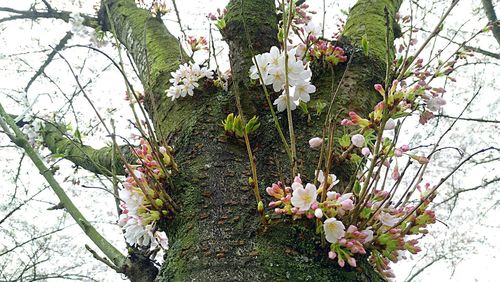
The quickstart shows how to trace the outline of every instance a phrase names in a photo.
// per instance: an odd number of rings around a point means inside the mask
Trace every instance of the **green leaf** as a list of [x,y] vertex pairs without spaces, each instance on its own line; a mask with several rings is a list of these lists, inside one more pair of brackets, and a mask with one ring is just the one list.
[[366,208],[366,207],[362,209],[360,213],[360,217],[364,219],[368,219],[371,215],[373,211],[372,210],[371,208]]
[[254,116],[253,118],[249,120],[245,127],[247,134],[250,134],[256,131],[260,126],[260,122],[258,121],[258,117]]
[[344,134],[339,140],[339,144],[343,147],[347,147],[349,146],[351,142],[350,140],[350,136],[348,134]]
[[327,105],[328,104],[322,101],[323,100],[318,100],[315,105],[316,107],[316,113],[317,115],[321,115],[321,114],[326,107]]
[[355,163],[358,164],[364,159],[359,156],[360,155],[354,154],[352,154],[351,156],[351,160]]
[[359,182],[359,181],[356,180],[353,187],[353,191],[355,195],[359,195],[359,194],[361,190],[361,186]]

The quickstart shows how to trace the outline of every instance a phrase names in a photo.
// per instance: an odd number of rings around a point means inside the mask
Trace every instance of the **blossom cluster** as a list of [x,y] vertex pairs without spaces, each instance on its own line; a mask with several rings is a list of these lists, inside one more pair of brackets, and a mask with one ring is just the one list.
[[136,0],[136,4],[141,8],[149,10],[152,14],[154,16],[160,17],[170,12],[171,10],[166,4],[164,0],[159,0],[147,1],[147,2],[143,0]]
[[172,157],[172,148],[160,146],[157,152],[153,151],[151,145],[142,138],[140,146],[133,150],[138,159],[136,165],[127,165],[130,169],[124,182],[122,182],[123,189],[119,190],[119,197],[122,202],[120,206],[122,210],[118,224],[123,228],[125,236],[126,242],[132,246],[149,247],[152,251],[158,247],[165,249],[167,248],[167,241],[166,234],[158,229],[157,223],[160,218],[170,216],[169,203],[163,188],[158,186],[165,179],[170,169],[175,168],[175,164]]
[[[310,83],[312,73],[307,64],[296,57],[296,49],[292,49],[288,52],[286,60],[285,52],[283,52],[274,45],[269,52],[256,55],[253,59],[254,64],[250,67],[250,79],[260,79],[261,83],[268,85],[272,85],[274,92],[284,91],[274,102],[280,112],[285,110],[287,106],[285,102],[289,101],[289,106],[293,111],[299,105],[300,101],[306,103],[310,101],[310,93],[316,92],[316,87]],[[284,88],[288,79],[289,89]],[[288,90],[289,92],[289,100],[286,96]]]
[[369,260],[379,272],[390,278],[392,274],[387,261],[396,262],[401,253],[407,251],[414,254],[420,251],[416,240],[410,236],[427,233],[426,226],[435,222],[435,214],[427,208],[433,197],[428,197],[430,192],[429,185],[421,193],[421,197],[426,199],[425,203],[417,208],[409,205],[398,207],[387,204],[390,194],[386,191],[376,190],[368,195],[366,201],[360,199],[359,190],[346,193],[338,193],[333,189],[339,182],[333,173],[325,177],[322,171],[316,171],[319,188],[310,182],[304,186],[300,176],[296,177],[290,187],[285,187],[282,182],[275,183],[266,189],[267,194],[276,200],[268,204],[276,215],[287,215],[295,219],[303,218],[316,221],[321,227],[321,234],[329,244],[328,257],[344,267],[346,262],[353,267],[357,266],[356,255],[371,253]]
[[195,88],[199,87],[199,80],[203,78],[213,79],[213,72],[205,67],[201,67],[197,64],[189,63],[191,64],[186,64],[180,65],[178,71],[170,73],[172,77],[170,80],[171,86],[166,90],[167,96],[171,98],[173,102],[180,97],[193,96]]

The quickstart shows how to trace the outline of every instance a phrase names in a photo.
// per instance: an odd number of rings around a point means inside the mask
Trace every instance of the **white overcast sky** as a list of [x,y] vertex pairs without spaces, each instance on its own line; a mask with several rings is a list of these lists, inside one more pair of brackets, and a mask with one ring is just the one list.
[[[448,239],[426,251],[433,252],[447,243],[458,244],[462,236],[475,234],[475,241],[467,243],[476,251],[465,256],[463,261],[458,264],[453,278],[448,264],[438,262],[423,273],[417,281],[497,281],[500,276],[499,259],[500,247],[496,238],[500,237],[498,221],[498,208],[494,208],[485,214],[485,210],[500,198],[486,190],[472,195],[465,195],[458,208],[450,218],[440,218],[451,227],[447,228],[442,224],[436,224],[435,232],[427,239],[432,246],[433,236]],[[41,63],[46,55],[39,52],[18,56],[12,55],[46,49],[49,45],[53,47],[72,26],[60,22],[40,21],[40,23],[12,22],[0,26],[0,74],[1,80],[0,95],[12,112],[20,112],[19,107],[5,99],[5,95],[15,95],[13,89],[23,89],[33,72]],[[127,138],[131,132],[126,120],[129,115],[124,98],[124,86],[118,73],[107,66],[102,57],[89,55],[87,51],[74,49],[63,53],[76,67],[79,72],[82,67],[81,80],[92,79],[93,83],[89,90],[89,94],[103,112],[115,109],[113,116],[117,121],[118,132]],[[444,112],[450,115],[457,115],[466,98],[471,98],[475,79],[483,86],[483,92],[467,116],[500,119],[498,104],[498,84],[495,80],[499,73],[499,67],[478,65],[470,68],[464,68],[465,72],[458,76],[459,82],[451,88],[454,92],[444,97],[449,101]],[[104,193],[65,183],[70,195],[75,198],[88,217],[99,223],[99,228],[119,246],[124,247],[119,229],[113,225],[114,213],[112,200]],[[208,36],[208,23],[204,16],[218,8],[223,9],[227,1],[196,1],[177,1],[182,21],[188,35]],[[462,123],[450,136],[449,144],[458,144],[464,148],[494,145],[500,148],[497,126]],[[62,97],[54,98],[55,88],[47,79],[39,79],[32,87],[28,95],[31,102],[39,95],[36,110],[42,113],[48,112],[56,106],[64,104]],[[462,1],[446,24],[455,27],[467,21],[465,30],[472,30],[486,24],[485,20],[471,14],[474,8],[480,7],[477,1]],[[38,222],[41,228],[58,222],[54,212],[46,212],[47,202],[57,202],[48,190],[33,206],[23,211],[22,217],[28,216],[33,218],[32,222]],[[498,174],[498,162],[488,167],[472,168],[459,174],[462,178],[452,179],[465,188],[473,186]],[[0,190],[0,200],[8,200],[14,188],[8,168],[17,166],[18,155],[11,152],[2,154],[2,162],[7,167],[0,179],[3,184]],[[70,93],[74,90],[75,84],[73,78],[69,77],[67,67],[60,59],[47,69],[47,73],[54,76],[60,88]],[[59,1],[50,1],[54,7],[92,14],[92,8],[96,1]],[[103,281],[116,281],[120,278],[110,270],[100,266],[97,261],[87,265],[83,271],[96,271],[96,279]],[[96,121],[87,103],[81,96],[77,102],[82,129]],[[341,10],[345,10],[356,1],[327,1],[327,20],[341,15]],[[436,173],[428,177],[427,181],[434,182],[455,164],[455,156],[440,156],[449,162],[441,161],[435,165]],[[22,175],[26,186],[40,186],[43,180],[32,172],[30,162],[25,160]],[[403,281],[412,265],[419,260],[418,256],[394,266],[397,276],[396,281]],[[20,9],[27,9],[33,1],[25,0],[12,1],[0,0],[0,5]],[[439,4],[429,14],[423,25],[430,29],[444,8]],[[474,46],[498,52],[498,46],[494,40],[482,37]],[[68,235],[77,234],[72,246],[77,247],[89,242],[75,227],[67,229]],[[165,23],[176,36],[181,34],[173,12],[165,17]],[[410,142],[419,137],[425,144],[427,139],[413,134],[418,123],[412,122],[403,140]],[[322,0],[307,0],[319,12],[314,21],[321,23]],[[227,69],[227,49],[222,43],[218,43],[221,53],[219,61]],[[72,39],[70,44],[87,43],[89,37],[83,34]],[[103,132],[96,132],[101,138],[84,140],[94,145],[104,144]],[[335,27],[336,21],[328,20],[326,26],[328,35]],[[407,7],[402,7],[401,15],[409,15]],[[109,43],[103,50],[114,53]],[[77,250],[82,257],[89,257],[85,251]],[[5,138],[0,138],[1,144],[6,144]],[[60,180],[66,176],[63,171]],[[428,1],[417,1],[422,4]],[[58,261],[64,258],[53,258]]]

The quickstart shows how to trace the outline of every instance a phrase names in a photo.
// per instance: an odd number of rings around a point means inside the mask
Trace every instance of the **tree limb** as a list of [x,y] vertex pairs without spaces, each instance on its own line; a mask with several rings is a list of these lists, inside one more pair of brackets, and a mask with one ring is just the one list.
[[489,21],[492,25],[492,31],[495,38],[499,45],[500,45],[500,28],[498,25],[498,21],[492,1],[493,0],[482,0],[483,7],[486,15]]
[[[10,21],[12,20],[25,19],[35,20],[40,19],[59,19],[69,23],[71,12],[65,11],[48,10],[46,11],[39,11],[33,8],[29,10],[19,10],[6,7],[0,7],[0,12],[4,12],[14,14],[0,19],[0,23]],[[80,15],[84,18],[83,25],[93,28],[97,27],[98,23],[97,18],[87,15]]]
[[24,90],[27,92],[34,81],[43,73],[44,73],[46,67],[51,63],[58,51],[62,50],[67,43],[69,39],[73,36],[73,32],[67,32],[66,34],[53,49],[53,50],[47,57],[47,58],[40,68],[39,68],[35,74],[30,80]]
[[[43,131],[42,132],[44,142],[50,151],[54,154],[63,154],[65,159],[68,159],[76,165],[92,172],[108,176],[112,175],[111,171],[113,166],[112,158],[113,154],[113,150],[111,146],[97,149],[81,144],[79,141],[73,140],[63,134],[63,130],[57,126],[49,123],[46,123]],[[129,146],[122,146],[120,149],[126,158],[128,162],[132,162],[136,159],[131,152]],[[115,170],[118,175],[124,175],[126,172],[120,159],[116,159]]]

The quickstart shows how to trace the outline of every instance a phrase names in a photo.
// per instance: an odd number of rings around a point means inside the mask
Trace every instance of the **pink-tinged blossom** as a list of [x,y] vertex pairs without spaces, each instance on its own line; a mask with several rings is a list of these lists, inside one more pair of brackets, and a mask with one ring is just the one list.
[[360,148],[364,146],[365,140],[364,136],[360,134],[356,134],[352,136],[351,139],[352,144],[357,147]]
[[381,212],[379,215],[379,220],[383,225],[391,227],[395,225],[399,222],[399,220],[398,218],[393,216],[390,214],[385,212]]
[[404,153],[405,152],[409,151],[410,149],[409,145],[405,145],[407,144],[403,145],[402,144],[401,149]]
[[362,233],[366,235],[366,236],[363,241],[363,243],[367,243],[372,241],[374,237],[373,235],[374,235],[373,229],[372,231],[370,228],[369,226],[369,228],[362,231],[360,232]]
[[345,227],[342,222],[332,217],[326,220],[325,220],[323,225],[325,234],[325,239],[330,243],[335,243],[341,238],[345,235]]
[[361,152],[363,156],[368,157],[370,154],[371,153],[369,148],[367,147],[363,147],[365,148],[362,148]]
[[[304,189],[299,183],[301,187],[297,187],[293,192],[292,195],[291,202],[293,206],[299,208],[299,211],[305,211],[309,210],[311,206],[316,200],[316,194],[317,190],[315,185],[308,183]],[[293,184],[292,187],[293,189]]]
[[323,139],[319,137],[314,137],[309,140],[309,144],[311,148],[315,149],[320,147],[322,145],[323,141]]

